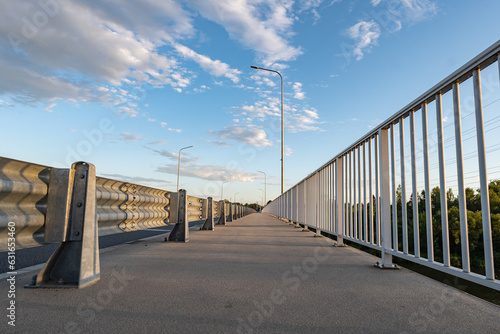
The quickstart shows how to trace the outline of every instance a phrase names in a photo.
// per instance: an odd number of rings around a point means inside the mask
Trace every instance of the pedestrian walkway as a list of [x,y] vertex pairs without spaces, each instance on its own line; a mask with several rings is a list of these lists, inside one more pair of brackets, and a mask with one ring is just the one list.
[[[28,333],[283,333],[500,333],[500,308],[406,269],[396,270],[382,270],[372,266],[378,259],[373,256],[349,247],[341,248],[332,247],[334,242],[294,227],[266,214],[256,213],[221,226],[217,225],[214,231],[192,231],[189,243],[165,243],[162,236],[121,246],[101,254],[101,281],[85,289],[26,289],[21,287],[30,282],[33,272],[17,276],[16,303],[16,326],[8,332]],[[2,309],[6,312],[8,283],[4,280],[0,285]],[[4,315],[1,333],[6,333],[7,320]]]

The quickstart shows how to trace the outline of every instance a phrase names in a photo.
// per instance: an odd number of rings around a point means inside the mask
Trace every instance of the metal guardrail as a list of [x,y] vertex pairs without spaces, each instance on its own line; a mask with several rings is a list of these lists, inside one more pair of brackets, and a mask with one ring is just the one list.
[[0,158],[0,232],[2,249],[7,248],[7,227],[9,222],[16,222],[16,244],[17,248],[22,248],[31,247],[39,244],[43,239],[43,235],[47,205],[47,199],[50,170],[48,167],[15,160]]
[[[481,71],[495,63],[500,69],[500,40],[368,133],[269,204],[263,211],[317,230],[336,236],[338,245],[343,245],[343,239],[382,251],[381,267],[393,267],[392,256],[408,260],[500,291],[500,281],[495,278],[494,255],[484,128],[483,111],[483,98],[481,90]],[[460,85],[471,78],[474,93],[475,135],[479,172],[481,230],[484,252],[479,261],[485,264],[483,274],[471,271],[468,223],[464,169]],[[442,98],[448,91],[451,95],[454,117],[454,128],[458,192],[460,252],[455,254],[450,253],[450,222],[446,192],[439,189],[446,189],[446,167],[444,153]],[[432,207],[437,203],[431,197],[429,158],[429,143],[431,139],[437,142],[437,159],[439,167],[438,209],[441,219],[434,222],[440,225],[440,236],[434,236]],[[418,198],[417,176],[422,177],[417,168],[416,147],[416,133],[419,129],[422,134],[422,142],[424,193],[423,204],[412,200]],[[427,105],[433,101],[436,107],[436,138],[430,138],[428,129]],[[410,154],[405,153],[405,119],[409,120]],[[421,117],[421,123],[417,125],[415,121],[416,114]],[[421,204],[425,209],[425,215],[419,214]],[[408,171],[411,175],[411,180],[405,179]],[[399,149],[399,157],[396,156],[396,145]],[[407,193],[407,183],[412,191]],[[455,265],[451,262],[453,254]],[[494,240],[498,248],[499,241]]]
[[161,190],[124,182],[103,178],[97,177],[96,182],[96,189],[97,211],[99,226],[99,234],[101,235],[118,233],[157,227],[169,224],[170,210],[170,198],[172,193]]
[[[218,202],[187,195],[185,190],[180,190],[179,194],[145,186],[95,176],[95,166],[85,163],[75,163],[71,169],[59,169],[6,158],[0,156],[0,242],[1,250],[8,250],[9,228],[15,226],[15,235],[16,249],[38,246],[48,242],[60,243],[59,247],[34,281],[32,286],[81,287],[99,280],[98,236],[157,227],[172,224],[174,228],[167,239],[171,241],[189,241],[188,222],[193,221],[206,220],[205,225],[213,229],[214,219],[220,215],[217,224],[225,224],[229,209],[231,203]],[[254,210],[239,210],[248,214]]]

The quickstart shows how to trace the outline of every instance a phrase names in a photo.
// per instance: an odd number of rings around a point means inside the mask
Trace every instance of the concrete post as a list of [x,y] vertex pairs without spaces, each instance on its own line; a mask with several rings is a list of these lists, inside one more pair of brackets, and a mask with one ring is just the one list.
[[218,202],[219,210],[219,219],[217,223],[217,225],[226,225],[226,215],[224,201],[222,200]]
[[189,241],[189,228],[187,208],[187,194],[185,189],[180,189],[178,195],[178,207],[177,222],[172,231],[168,237],[168,241],[172,241],[187,242]]
[[233,216],[232,203],[229,203],[228,206],[228,217],[227,222],[232,222],[233,220]]
[[32,283],[25,287],[68,288],[81,288],[99,281],[100,277],[100,270],[98,236],[98,229],[96,213],[96,174],[94,165],[83,162],[73,163],[71,170],[52,169],[49,184],[49,190],[47,208],[47,242],[60,242],[59,246],[45,265],[38,275],[34,276]]
[[204,223],[200,230],[214,230],[214,226],[213,207],[213,201],[212,197],[208,197],[207,202],[207,218]]

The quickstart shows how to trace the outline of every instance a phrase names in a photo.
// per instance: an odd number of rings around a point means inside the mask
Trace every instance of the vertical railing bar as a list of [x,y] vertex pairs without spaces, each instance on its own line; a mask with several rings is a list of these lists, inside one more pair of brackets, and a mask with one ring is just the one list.
[[323,198],[322,199],[322,213],[323,217],[322,222],[322,230],[325,231],[326,229],[327,216],[327,212],[326,210],[327,208],[325,204],[326,204],[326,199],[325,199],[327,195],[326,194],[326,173],[327,169],[325,168],[323,168],[322,173],[323,174],[322,179],[322,191],[321,193]]
[[369,166],[369,199],[370,217],[369,221],[370,237],[370,243],[373,244],[374,242],[374,221],[373,217],[374,213],[373,206],[374,202],[373,201],[373,187],[372,166],[372,138],[368,138],[368,144]]
[[393,123],[391,123],[390,128],[390,139],[391,161],[390,160],[391,167],[391,171],[392,205],[392,237],[393,241],[392,245],[394,250],[398,250],[398,241],[397,218],[397,204],[396,187],[396,183],[395,164],[396,166],[395,157],[395,128]]
[[399,121],[400,141],[400,157],[401,189],[401,193],[402,215],[402,223],[403,245],[403,253],[408,255],[408,226],[407,215],[406,192],[406,186],[405,163],[405,152],[404,129],[404,119],[402,116]]
[[349,183],[348,187],[349,191],[349,231],[348,236],[351,237],[353,236],[352,231],[353,231],[352,226],[353,221],[352,202],[352,191],[353,193],[352,184],[352,152],[353,151],[349,152],[349,166],[348,170],[349,176]]
[[448,217],[447,200],[446,191],[446,176],[445,167],[444,144],[443,130],[442,109],[442,96],[439,92],[436,96],[436,116],[437,124],[438,146],[439,171],[440,183],[440,195],[442,235],[443,259],[443,264],[446,268],[450,266],[450,257],[449,238]]
[[373,192],[372,161],[372,138],[368,138],[368,173],[369,183],[368,194],[370,205],[370,219],[368,223],[369,224],[370,234],[370,243],[373,244]]
[[362,240],[362,226],[361,199],[361,146],[359,146],[357,150],[358,154],[358,185],[357,183],[358,191],[358,202],[357,206],[358,216],[358,229],[357,238],[358,240]]
[[467,209],[465,189],[464,174],[463,152],[462,143],[463,143],[462,136],[461,115],[459,82],[453,84],[453,98],[454,112],[455,134],[456,158],[457,166],[458,193],[460,217],[460,229],[462,264],[462,268],[464,272],[469,273],[470,271],[469,251],[468,230],[468,226]]
[[382,253],[381,255],[382,259],[382,268],[393,267],[392,260],[392,255],[386,251],[393,249],[392,242],[391,229],[390,188],[390,183],[389,166],[390,162],[389,155],[389,146],[388,129],[381,128],[378,130],[379,140],[379,161],[380,165],[379,170],[380,175],[379,175],[381,186],[381,213]]
[[352,152],[353,154],[353,166],[352,164],[353,170],[353,201],[353,233],[352,237],[355,239],[359,238],[358,237],[357,224],[357,180],[356,167],[357,167],[356,160],[356,152],[357,148],[355,147]]
[[332,212],[332,231],[334,231],[336,222],[335,221],[336,214],[337,210],[336,200],[338,199],[337,190],[334,185],[336,184],[337,180],[337,176],[335,172],[336,171],[337,159],[332,165],[332,186],[331,184],[332,190],[332,207],[333,205]]
[[322,170],[324,171],[323,182],[323,207],[324,219],[323,224],[324,224],[323,228],[324,232],[328,230],[327,225],[328,227],[328,207],[327,203],[328,193],[328,166],[327,166]]
[[487,175],[487,166],[485,146],[484,124],[482,99],[480,70],[476,69],[473,73],[474,97],[475,104],[476,126],[478,156],[480,183],[481,205],[483,234],[485,271],[487,280],[494,280],[495,276],[494,269],[494,264],[492,240],[491,221],[489,190]]
[[336,168],[336,161],[333,161],[331,167],[331,178],[332,176],[330,188],[331,186],[331,203],[332,207],[331,216],[331,231],[336,233],[335,229],[335,225],[336,221],[335,222],[336,212],[337,208],[336,203],[337,196],[335,187],[334,187],[336,180],[334,172]]
[[333,183],[332,176],[333,178],[332,173],[333,161],[328,167],[328,195],[327,199],[328,207],[328,212],[329,216],[328,221],[328,229],[331,233],[333,231],[332,226],[333,208],[334,210],[332,198],[333,200],[333,196],[332,181]]
[[366,164],[367,166],[366,157],[366,146],[367,142],[365,141],[363,144],[363,193],[364,191],[363,200],[363,213],[364,235],[364,241],[368,243],[368,231],[367,210],[367,191]]
[[329,215],[328,196],[329,198],[328,179],[329,175],[328,174],[328,166],[329,168],[328,164],[324,169],[325,173],[324,180],[324,201],[323,199],[324,207],[325,220],[324,223],[324,229],[325,231],[329,231]]
[[298,202],[299,194],[299,185],[296,186],[295,199],[295,204],[296,218],[295,222],[297,225],[300,219],[299,216],[299,200]]
[[316,235],[318,235],[320,230],[320,218],[321,220],[320,213],[320,171],[318,171],[315,176],[315,190],[316,200],[315,207],[316,217],[315,221]]
[[426,225],[427,245],[427,258],[429,262],[434,262],[433,239],[432,212],[431,199],[430,183],[429,158],[428,135],[427,108],[427,103],[423,101],[421,110],[422,114],[422,122],[423,144],[424,168],[425,196]]
[[420,246],[419,229],[418,206],[418,197],[417,182],[416,159],[416,155],[415,132],[415,112],[413,109],[410,114],[410,133],[411,155],[411,162],[412,184],[412,197],[413,221],[414,243],[414,256],[419,259],[420,256]]
[[343,240],[344,233],[343,226],[344,226],[343,217],[345,217],[343,210],[344,206],[344,195],[343,188],[344,178],[343,174],[344,174],[343,164],[344,157],[338,157],[335,163],[336,168],[335,169],[335,176],[336,184],[335,182],[336,194],[336,220],[335,218],[336,224],[337,246],[343,244],[342,240]]
[[304,181],[303,202],[304,200],[304,230],[308,229],[307,228],[307,177]]
[[347,152],[343,160],[343,218],[343,231],[345,236],[349,235],[348,234],[348,222],[349,220],[348,213],[348,163],[349,158]]
[[322,186],[321,188],[321,192],[322,200],[321,198],[322,206],[322,231],[325,231],[326,229],[327,214],[325,202],[326,192],[326,168],[322,168],[322,177],[321,182]]
[[381,220],[380,222],[381,217],[380,208],[380,189],[379,166],[379,147],[378,141],[379,143],[379,138],[378,133],[375,137],[375,174],[376,196],[375,206],[376,214],[376,243],[379,247],[381,244],[380,228]]

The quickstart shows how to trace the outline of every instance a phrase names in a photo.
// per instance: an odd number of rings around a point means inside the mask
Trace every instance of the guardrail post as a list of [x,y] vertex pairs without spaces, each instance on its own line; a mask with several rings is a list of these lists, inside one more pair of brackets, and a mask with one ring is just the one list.
[[391,224],[390,182],[389,167],[389,152],[388,133],[388,129],[380,129],[378,134],[379,140],[379,167],[381,190],[381,203],[380,207],[381,211],[381,228],[382,246],[381,257],[382,263],[377,262],[377,266],[384,269],[388,269],[399,268],[392,263],[392,255],[385,252],[388,250],[392,250],[392,244],[391,239],[392,235]]
[[217,225],[226,225],[226,217],[225,208],[225,204],[223,200],[222,200],[218,202],[219,208],[219,219],[217,223]]
[[187,208],[187,195],[186,190],[180,189],[177,195],[178,195],[177,222],[173,229],[168,237],[168,241],[189,242],[189,228]]
[[31,284],[25,287],[40,288],[81,288],[99,281],[100,277],[100,271],[97,218],[96,213],[96,180],[95,165],[83,162],[75,162],[70,169],[52,169],[49,184],[49,189],[47,207],[45,242],[60,242],[59,246],[45,265],[38,275],[34,276]]
[[228,207],[228,217],[227,222],[232,222],[233,220],[233,216],[232,203],[229,202]]
[[207,217],[203,225],[200,229],[201,230],[214,230],[214,226],[213,207],[213,201],[212,197],[208,197],[207,202]]

